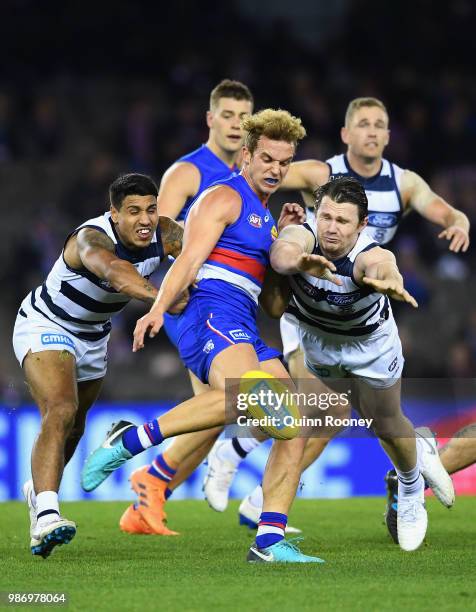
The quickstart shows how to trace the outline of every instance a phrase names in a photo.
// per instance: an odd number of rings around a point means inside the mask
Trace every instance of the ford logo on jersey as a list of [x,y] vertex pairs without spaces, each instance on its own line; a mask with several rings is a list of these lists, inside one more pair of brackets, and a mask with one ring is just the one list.
[[359,300],[361,296],[359,291],[349,294],[341,294],[331,293],[327,295],[326,299],[328,303],[339,306],[344,306],[352,304]]
[[398,222],[398,213],[391,213],[375,212],[368,215],[368,225],[381,228],[387,228],[395,226]]
[[258,229],[262,227],[262,219],[258,214],[254,213],[250,213],[250,214],[247,219],[249,223],[252,227],[258,228]]

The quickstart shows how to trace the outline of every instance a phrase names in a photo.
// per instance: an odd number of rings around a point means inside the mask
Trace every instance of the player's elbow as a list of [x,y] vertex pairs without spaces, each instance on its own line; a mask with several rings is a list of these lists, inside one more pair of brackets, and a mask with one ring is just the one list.
[[128,277],[131,271],[131,267],[135,271],[134,266],[128,262],[124,260],[117,259],[110,262],[105,274],[105,279],[113,289],[120,293],[127,294],[130,283],[130,279]]
[[284,275],[289,273],[290,263],[291,259],[285,248],[282,248],[282,245],[276,245],[276,248],[272,248],[270,255],[270,264],[272,268],[275,272],[279,274]]

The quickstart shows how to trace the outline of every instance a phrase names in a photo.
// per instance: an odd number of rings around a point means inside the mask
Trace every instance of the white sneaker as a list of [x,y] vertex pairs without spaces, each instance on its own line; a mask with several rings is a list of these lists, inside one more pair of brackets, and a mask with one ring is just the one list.
[[409,496],[405,496],[401,494],[402,487],[399,487],[397,514],[397,524],[398,542],[401,548],[406,551],[412,551],[417,549],[423,542],[426,532],[428,524],[427,514],[424,502],[424,484],[422,478],[422,484],[421,491],[415,495]]
[[23,484],[22,489],[23,494],[26,501],[28,505],[29,510],[30,522],[30,528],[31,546],[39,545],[40,541],[33,538],[33,533],[35,532],[37,525],[37,516],[36,507],[33,502],[33,494],[34,490],[32,478]]
[[54,518],[47,522],[37,524],[35,530],[32,534],[31,544],[31,551],[33,555],[39,555],[44,558],[48,557],[57,545],[68,544],[74,537],[76,533],[76,524],[58,515],[54,514]]
[[[254,530],[258,529],[258,524],[262,509],[253,505],[250,501],[250,497],[246,496],[242,501],[239,507],[239,524],[246,526]],[[285,534],[295,534],[302,533],[302,530],[289,525],[287,525],[285,529]]]
[[439,501],[445,506],[449,508],[454,504],[455,498],[455,494],[452,480],[442,464],[437,448],[437,443],[434,435],[428,427],[415,428],[416,440],[419,450],[419,466],[421,473]]
[[230,488],[234,477],[237,471],[237,467],[232,462],[225,460],[224,461],[218,458],[217,454],[220,448],[223,444],[227,444],[227,440],[220,440],[215,443],[208,456],[208,464],[207,473],[203,482],[203,490],[207,501],[211,508],[219,512],[223,512],[227,508]]

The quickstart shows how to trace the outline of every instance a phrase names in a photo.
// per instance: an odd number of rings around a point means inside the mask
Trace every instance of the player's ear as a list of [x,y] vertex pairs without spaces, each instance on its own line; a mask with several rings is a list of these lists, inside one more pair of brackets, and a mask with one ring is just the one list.
[[390,137],[390,131],[388,128],[386,137],[385,142],[386,143],[384,143],[386,147],[389,143]]
[[206,122],[209,129],[213,128],[212,127],[213,121],[213,115],[212,111],[208,110],[206,114]]
[[364,230],[368,223],[368,216],[366,216],[363,220],[359,222],[359,224],[358,229],[359,233]]
[[345,126],[341,128],[341,133],[340,131],[341,137],[342,142],[347,145],[349,144],[348,134],[348,130]]
[[243,146],[242,151],[242,158],[243,164],[244,164],[248,165],[250,163],[251,159],[251,154],[249,150],[246,146]]
[[113,223],[117,223],[118,217],[118,211],[111,203],[110,208],[110,212]]

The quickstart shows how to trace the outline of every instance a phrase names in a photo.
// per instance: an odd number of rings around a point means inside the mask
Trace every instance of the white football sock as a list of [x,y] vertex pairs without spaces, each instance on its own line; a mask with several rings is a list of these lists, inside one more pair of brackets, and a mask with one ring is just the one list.
[[262,486],[260,483],[251,493],[248,497],[249,503],[255,507],[261,509],[263,504],[263,493]]
[[249,453],[259,446],[262,442],[253,437],[250,437],[246,438],[238,438],[238,442],[244,452]]
[[[59,508],[58,493],[54,491],[44,491],[36,494],[36,507],[38,519],[38,526],[40,527],[44,524],[48,523],[59,515]],[[41,515],[44,511],[47,514]]]
[[404,472],[396,468],[395,467],[399,483],[399,491],[405,496],[414,496],[424,490],[424,481],[417,464],[412,470]]
[[237,452],[233,446],[232,439],[225,439],[220,445],[217,451],[217,458],[221,461],[226,461],[233,464],[237,468],[243,459]]

